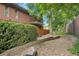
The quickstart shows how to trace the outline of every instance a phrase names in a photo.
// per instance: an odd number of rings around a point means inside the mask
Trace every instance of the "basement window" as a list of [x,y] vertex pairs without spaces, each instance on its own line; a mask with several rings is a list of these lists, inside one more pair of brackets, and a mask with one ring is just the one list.
[[4,10],[4,16],[9,16],[9,7],[5,7]]

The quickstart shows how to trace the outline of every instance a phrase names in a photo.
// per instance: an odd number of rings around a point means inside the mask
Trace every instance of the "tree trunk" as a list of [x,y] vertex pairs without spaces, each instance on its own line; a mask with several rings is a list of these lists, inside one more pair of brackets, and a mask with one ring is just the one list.
[[49,21],[49,28],[50,32],[48,33],[53,34],[51,22],[52,22],[50,18]]

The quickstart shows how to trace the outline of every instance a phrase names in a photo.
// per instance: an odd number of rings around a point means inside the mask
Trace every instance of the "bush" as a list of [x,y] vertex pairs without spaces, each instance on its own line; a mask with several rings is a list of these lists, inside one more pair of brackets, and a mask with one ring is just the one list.
[[7,21],[0,21],[0,53],[1,53],[6,50],[13,48],[13,47],[22,45],[28,43],[28,42],[36,40],[37,36],[36,27],[34,25],[26,24],[19,23]]
[[71,53],[79,56],[79,39],[77,39],[74,45],[74,47],[69,49]]

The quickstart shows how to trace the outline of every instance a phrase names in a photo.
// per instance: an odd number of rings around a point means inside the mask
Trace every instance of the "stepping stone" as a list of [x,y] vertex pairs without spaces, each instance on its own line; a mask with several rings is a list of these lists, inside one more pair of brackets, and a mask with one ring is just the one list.
[[37,55],[37,51],[36,51],[35,47],[29,47],[27,50],[22,52],[21,56],[36,56]]

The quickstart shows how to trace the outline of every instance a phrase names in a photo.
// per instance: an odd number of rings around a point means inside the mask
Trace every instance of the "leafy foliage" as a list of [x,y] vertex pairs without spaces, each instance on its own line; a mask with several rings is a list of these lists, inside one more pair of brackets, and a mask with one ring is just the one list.
[[36,40],[37,36],[36,29],[36,27],[32,25],[26,24],[17,23],[8,21],[0,21],[0,53],[1,53],[6,50],[13,48],[13,47],[22,45],[28,43],[28,42]]
[[[57,3],[57,4],[56,3],[32,3],[32,4],[28,4],[29,10],[28,10],[32,16],[34,16],[39,18],[43,18],[43,16],[47,15],[48,18],[49,27],[51,32],[58,31],[58,32],[61,32],[62,31],[65,32],[65,29],[66,29],[66,24],[70,21],[73,20],[73,18],[79,15],[79,7],[78,6],[79,6],[79,4],[70,3],[69,5],[68,3],[64,3],[64,4],[63,3]],[[29,11],[29,10],[31,10]],[[31,11],[31,12],[30,11]]]
[[77,39],[74,45],[74,47],[69,49],[69,52],[70,50],[72,54],[75,54],[79,56],[79,39]]

